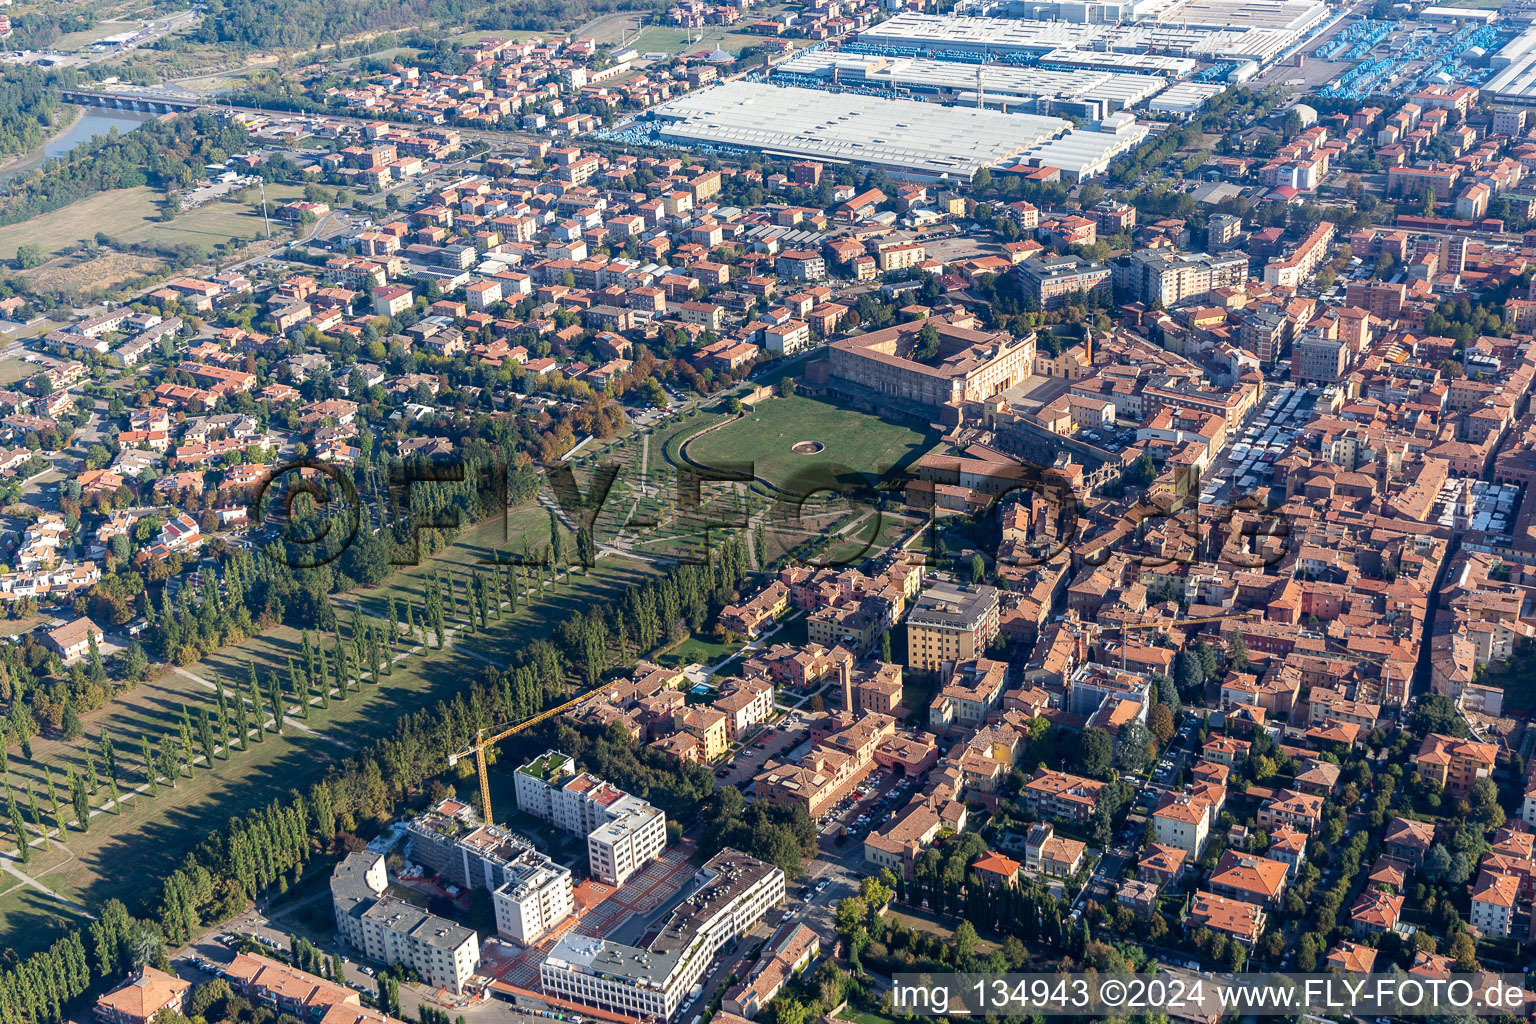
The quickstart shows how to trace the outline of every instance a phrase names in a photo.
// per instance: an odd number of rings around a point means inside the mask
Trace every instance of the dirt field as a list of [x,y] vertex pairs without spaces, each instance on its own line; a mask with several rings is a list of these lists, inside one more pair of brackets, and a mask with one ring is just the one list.
[[23,278],[38,291],[61,292],[71,294],[83,294],[94,291],[104,291],[155,272],[167,264],[158,258],[113,252],[92,258],[78,257],[65,257],[24,273]]

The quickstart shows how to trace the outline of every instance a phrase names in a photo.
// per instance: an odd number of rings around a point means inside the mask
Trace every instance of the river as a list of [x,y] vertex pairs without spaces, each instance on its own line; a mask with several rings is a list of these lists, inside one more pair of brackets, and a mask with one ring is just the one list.
[[39,149],[22,157],[0,171],[0,181],[32,169],[47,159],[64,155],[93,138],[106,135],[115,127],[120,134],[136,129],[147,119],[147,115],[140,115],[129,112],[94,108],[87,108],[86,112],[67,130],[51,138]]

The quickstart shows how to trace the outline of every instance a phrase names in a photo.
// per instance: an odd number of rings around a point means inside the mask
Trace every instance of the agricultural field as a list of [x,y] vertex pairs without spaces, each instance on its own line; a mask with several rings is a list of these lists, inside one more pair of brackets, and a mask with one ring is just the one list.
[[[333,761],[392,731],[397,720],[462,690],[492,667],[505,665],[530,639],[550,636],[557,626],[595,601],[609,601],[653,571],[642,563],[613,557],[602,559],[590,573],[573,572],[538,597],[521,601],[517,614],[491,620],[485,632],[459,633],[446,647],[402,660],[377,684],[369,683],[343,700],[335,696],[329,709],[312,706],[307,718],[290,713],[283,735],[267,737],[180,780],[173,798],[138,795],[126,800],[121,813],[97,813],[84,835],[71,826],[65,848],[35,849],[29,875],[67,900],[92,908],[115,896],[137,911],[158,898],[158,879],[197,846],[209,828],[319,779]],[[82,740],[36,739],[31,762],[12,757],[9,774],[23,801],[29,784],[37,794],[45,818],[51,818],[45,772],[62,788],[67,771],[83,769],[87,749],[95,753],[103,729],[114,741],[123,793],[143,784],[142,737],[155,739],[177,729],[185,707],[195,726],[200,708],[214,711],[214,676],[243,686],[252,663],[263,680],[298,657],[301,633],[281,626],[182,669],[165,668],[157,678],[137,685],[104,709],[86,716]],[[499,521],[481,524],[435,556],[397,574],[387,585],[339,597],[335,603],[343,637],[348,636],[352,601],[360,601],[369,614],[379,614],[387,595],[419,600],[420,583],[433,570],[462,572],[503,545],[503,529],[525,531],[541,545],[548,534],[548,516],[542,508],[515,509],[505,527]],[[17,884],[0,892],[0,948],[13,945],[22,955],[48,944],[59,931],[69,910],[9,875]],[[105,787],[91,801],[98,808],[107,802]]]

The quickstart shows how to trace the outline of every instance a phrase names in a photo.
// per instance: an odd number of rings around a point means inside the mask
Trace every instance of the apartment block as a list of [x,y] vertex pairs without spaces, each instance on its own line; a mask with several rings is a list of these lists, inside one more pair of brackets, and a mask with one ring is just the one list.
[[1071,255],[1064,256],[1032,257],[1019,264],[1019,279],[1025,296],[1034,300],[1044,309],[1054,309],[1066,304],[1072,296],[1112,286],[1113,271],[1107,264]]
[[916,599],[907,619],[908,666],[919,671],[941,671],[945,663],[956,663],[981,657],[998,632],[999,593],[991,586],[936,582],[923,590]]
[[1173,847],[1185,851],[1192,860],[1199,857],[1208,839],[1212,816],[1209,804],[1190,793],[1175,793],[1167,796],[1153,814],[1156,842],[1161,845]]
[[[444,879],[465,888],[478,887],[491,890],[500,936],[526,945],[536,942],[574,912],[573,883],[570,870],[555,863],[517,834],[481,822],[470,806],[450,797],[407,825],[408,851],[414,861],[428,867]],[[383,892],[382,879],[367,879],[367,885],[377,893]],[[336,874],[351,864],[356,853],[343,861]],[[337,892],[337,876],[332,877],[333,898]],[[338,904],[338,926],[341,930],[342,907]],[[348,934],[348,938],[361,948],[362,941]],[[366,893],[357,889],[355,896],[366,899]],[[359,865],[352,865],[350,872],[358,873]]]
[[479,943],[475,931],[430,914],[412,904],[384,894],[388,883],[382,854],[351,853],[332,871],[331,890],[339,935],[370,958],[390,964],[402,964],[417,971],[428,983],[459,992],[479,964]]
[[1114,261],[1114,287],[1130,300],[1149,304],[1156,301],[1168,308],[1185,301],[1201,299],[1218,288],[1244,286],[1248,277],[1248,258],[1246,253],[1178,253],[1156,250],[1137,250]]
[[1264,268],[1264,283],[1274,287],[1297,287],[1310,278],[1327,254],[1335,233],[1335,225],[1328,221],[1321,221],[1296,248],[1292,253],[1286,256],[1272,258]]
[[1088,821],[1096,805],[1104,783],[1062,772],[1037,767],[1036,774],[1024,785],[1020,799],[1038,815],[1044,818],[1058,818],[1076,822]]
[[622,885],[632,875],[661,854],[666,844],[665,815],[652,805],[586,773],[577,773],[572,758],[551,750],[518,769],[514,777],[519,808],[565,830],[587,838],[591,875],[611,885]]
[[929,728],[937,732],[953,728],[973,730],[983,725],[988,714],[998,708],[1007,679],[1007,663],[978,657],[955,664],[947,682],[931,703],[929,711]]

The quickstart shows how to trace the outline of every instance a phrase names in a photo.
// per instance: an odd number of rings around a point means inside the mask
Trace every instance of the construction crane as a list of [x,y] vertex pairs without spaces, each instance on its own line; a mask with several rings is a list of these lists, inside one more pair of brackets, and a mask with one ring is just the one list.
[[598,696],[612,684],[610,683],[543,711],[520,722],[508,726],[477,730],[474,742],[464,749],[449,755],[447,760],[450,767],[456,766],[461,760],[471,756],[475,758],[481,801],[481,810],[486,823],[494,823],[492,814],[485,749],[543,722],[581,703]]

